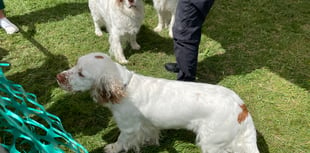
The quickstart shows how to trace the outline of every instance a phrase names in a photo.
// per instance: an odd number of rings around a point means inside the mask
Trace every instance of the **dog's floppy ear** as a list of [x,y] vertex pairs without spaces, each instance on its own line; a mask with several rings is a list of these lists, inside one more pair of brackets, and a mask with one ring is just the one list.
[[120,83],[116,80],[112,78],[107,78],[102,77],[96,81],[93,91],[92,89],[92,95],[93,97],[98,103],[103,104],[110,102],[115,103],[119,103],[121,99],[125,96],[125,92],[124,85]]

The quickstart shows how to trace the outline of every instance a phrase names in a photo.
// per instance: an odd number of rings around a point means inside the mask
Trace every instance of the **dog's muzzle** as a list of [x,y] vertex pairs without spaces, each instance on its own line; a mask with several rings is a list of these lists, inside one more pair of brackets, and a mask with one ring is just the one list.
[[68,78],[66,73],[59,73],[58,75],[57,73],[56,79],[59,86],[64,89],[68,91],[71,91],[71,88],[68,84]]

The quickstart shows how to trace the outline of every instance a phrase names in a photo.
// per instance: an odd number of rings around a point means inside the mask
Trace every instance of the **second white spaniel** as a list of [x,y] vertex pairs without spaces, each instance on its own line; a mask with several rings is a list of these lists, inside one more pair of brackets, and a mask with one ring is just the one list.
[[94,24],[95,28],[95,34],[101,37],[102,33],[101,27],[104,25],[109,34],[109,41],[110,47],[109,51],[111,56],[114,56],[117,61],[121,63],[128,63],[128,62],[124,55],[122,46],[128,42],[133,50],[138,50],[142,47],[136,42],[136,37],[142,24],[144,17],[144,5],[142,0],[89,0],[89,7]]
[[155,32],[159,32],[162,31],[163,28],[168,28],[169,32],[169,36],[172,38],[173,37],[173,33],[172,29],[175,21],[175,13],[177,5],[178,0],[153,0],[153,3],[154,7],[156,10],[158,18],[158,23],[156,27],[154,29]]
[[228,152],[241,153],[259,153],[256,142],[256,132],[252,118],[245,105],[236,93],[231,90],[221,86],[202,83],[185,82],[148,77],[137,74],[114,62],[106,55],[102,53],[91,53],[84,56],[80,57],[76,65],[70,69],[62,72],[57,75],[57,80],[60,86],[64,89],[71,92],[84,91],[90,90],[93,98],[96,102],[105,106],[110,109],[121,132],[116,143],[108,144],[105,148],[105,153],[117,153],[123,150],[133,149],[139,152],[139,147],[144,144],[158,144],[161,129],[185,129],[193,131],[197,134],[197,145],[200,146],[203,153],[224,153]]

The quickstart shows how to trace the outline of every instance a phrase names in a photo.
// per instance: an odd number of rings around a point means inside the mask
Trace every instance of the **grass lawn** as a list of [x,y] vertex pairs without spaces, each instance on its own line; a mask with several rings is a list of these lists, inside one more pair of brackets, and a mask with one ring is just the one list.
[[[217,0],[207,18],[204,26],[199,55],[198,73],[197,77],[199,82],[219,84],[232,89],[244,100],[253,117],[258,133],[258,142],[259,150],[263,153],[310,153],[310,147],[310,27],[309,23],[310,15],[310,0],[259,0]],[[8,79],[22,85],[26,91],[37,95],[40,103],[46,107],[47,111],[60,117],[66,130],[91,153],[100,153],[105,145],[116,140],[118,135],[118,130],[108,110],[93,103],[88,93],[76,94],[68,94],[59,88],[55,78],[56,74],[74,65],[78,57],[94,51],[108,52],[109,46],[106,33],[101,37],[95,36],[93,25],[86,0],[6,0],[6,13],[9,19],[20,28],[20,32],[13,35],[8,35],[0,28],[0,60],[10,63],[11,67],[3,69]],[[175,80],[175,74],[166,72],[163,67],[164,63],[175,61],[172,39],[168,37],[167,29],[159,34],[152,31],[157,23],[157,17],[151,0],[145,0],[145,20],[137,39],[142,48],[138,52],[127,48],[125,54],[130,63],[125,66],[131,70],[144,75]],[[167,130],[162,132],[160,146],[147,146],[142,148],[142,153],[199,153],[200,149],[195,146],[195,135],[189,131],[179,130]]]

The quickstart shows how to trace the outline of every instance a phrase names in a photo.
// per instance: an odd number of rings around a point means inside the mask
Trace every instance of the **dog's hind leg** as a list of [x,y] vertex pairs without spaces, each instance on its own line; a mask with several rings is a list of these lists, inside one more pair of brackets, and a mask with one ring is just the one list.
[[168,31],[169,29],[169,35],[172,39],[173,37],[173,27],[175,20],[175,16],[173,11],[171,14],[171,18],[170,23],[168,29],[169,27]]
[[[201,147],[201,149],[202,153],[228,153],[231,151],[225,150],[223,149],[227,147],[222,146],[224,145],[219,141],[220,142],[214,142],[214,140],[211,140],[207,138],[200,138],[200,139],[197,143],[197,145]],[[215,137],[219,137],[218,136],[210,135],[208,135],[211,139]]]
[[233,148],[232,146],[233,152],[250,153],[259,153],[259,151],[257,145],[257,141],[256,130],[251,116],[249,114],[245,121],[241,123],[242,129],[240,133],[237,138],[233,141]]
[[163,30],[161,29],[163,29],[165,25],[163,16],[163,12],[160,12],[158,9],[157,13],[158,19],[158,25],[153,29],[155,32],[159,32]]
[[196,143],[201,149],[202,153],[226,153],[230,152],[229,148],[230,142],[234,139],[232,138],[234,137],[229,134],[233,132],[229,130],[230,129],[225,130],[222,128],[220,123],[210,120],[200,120],[196,122],[191,126],[190,130],[193,130],[196,134],[197,135],[196,139]]

